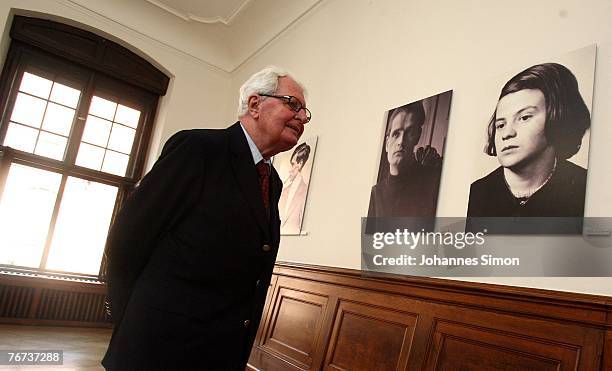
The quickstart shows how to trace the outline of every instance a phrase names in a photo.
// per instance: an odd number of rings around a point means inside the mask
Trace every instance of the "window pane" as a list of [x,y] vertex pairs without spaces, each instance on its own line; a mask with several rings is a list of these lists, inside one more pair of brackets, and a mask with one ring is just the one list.
[[104,155],[104,149],[102,148],[91,145],[85,143],[81,143],[79,149],[76,160],[76,165],[85,167],[90,168],[96,170],[100,170],[102,162]]
[[117,187],[107,185],[76,178],[70,177],[67,180],[50,249],[46,269],[97,275],[99,271],[105,243],[117,194]]
[[107,150],[102,168],[102,171],[121,176],[125,176],[126,171],[129,159],[129,156],[118,153],[113,151]]
[[10,264],[37,268],[40,264],[52,214],[61,178],[60,174],[16,164],[11,164],[0,206],[0,264]]
[[92,99],[90,108],[89,113],[97,116],[111,120],[114,118],[116,107],[117,109],[117,104],[111,101],[95,96]]
[[118,124],[113,124],[113,126],[108,145],[108,148],[122,152],[130,155],[135,134],[135,130]]
[[51,94],[50,100],[76,109],[80,95],[80,91],[62,84],[55,82],[52,89]]
[[106,147],[108,140],[111,128],[112,122],[105,120],[89,115],[86,122],[85,128],[83,134],[82,141],[101,146]]
[[35,129],[25,126],[13,123],[10,123],[7,132],[3,145],[24,151],[29,152],[33,152],[36,142],[39,130]]
[[140,115],[140,111],[122,105],[118,105],[116,116],[114,121],[127,125],[133,128],[137,127]]
[[40,127],[47,101],[37,98],[21,93],[19,93],[16,100],[10,120],[38,128]]
[[41,132],[35,150],[35,154],[51,158],[58,160],[63,160],[65,150],[67,141],[67,138],[57,135],[45,132]]
[[19,90],[45,99],[49,98],[49,94],[52,85],[52,81],[29,73],[25,72],[23,76],[21,84]]
[[74,116],[75,110],[62,106],[53,103],[49,103],[43,122],[42,127],[46,130],[51,131],[55,133],[67,136],[69,135],[73,120]]

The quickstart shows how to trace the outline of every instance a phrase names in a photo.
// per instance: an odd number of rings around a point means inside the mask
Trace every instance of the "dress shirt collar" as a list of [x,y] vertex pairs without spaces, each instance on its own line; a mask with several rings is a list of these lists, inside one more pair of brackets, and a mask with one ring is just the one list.
[[250,149],[253,159],[254,163],[257,164],[262,160],[269,165],[272,163],[269,159],[264,159],[261,153],[252,139],[242,124],[241,122],[240,125],[243,131]]

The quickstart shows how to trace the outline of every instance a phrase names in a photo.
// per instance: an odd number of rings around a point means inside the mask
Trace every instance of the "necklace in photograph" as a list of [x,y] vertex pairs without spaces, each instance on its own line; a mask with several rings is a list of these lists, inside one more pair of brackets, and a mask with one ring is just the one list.
[[536,188],[520,192],[512,190],[512,189],[504,177],[504,182],[507,188],[511,193],[518,201],[520,206],[524,206],[534,194],[547,184],[553,175],[556,169],[557,161],[556,157],[552,168],[546,179]]

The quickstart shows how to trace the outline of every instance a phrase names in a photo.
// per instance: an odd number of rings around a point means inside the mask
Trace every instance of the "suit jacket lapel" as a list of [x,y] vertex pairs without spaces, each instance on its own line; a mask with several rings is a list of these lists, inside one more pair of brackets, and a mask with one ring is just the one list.
[[269,240],[270,234],[266,213],[261,194],[259,181],[257,171],[254,164],[252,155],[240,124],[237,123],[228,128],[229,132],[229,143],[232,154],[231,158],[231,162],[234,173],[251,211],[257,222],[260,228],[264,233],[266,240]]

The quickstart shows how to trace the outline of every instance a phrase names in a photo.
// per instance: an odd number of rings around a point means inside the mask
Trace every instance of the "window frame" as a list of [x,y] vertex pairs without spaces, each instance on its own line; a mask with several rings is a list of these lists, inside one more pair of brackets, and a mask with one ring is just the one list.
[[[60,203],[68,176],[114,186],[118,189],[111,219],[112,223],[118,210],[143,173],[159,99],[165,93],[169,79],[142,58],[113,42],[87,31],[55,22],[33,18],[15,16],[11,33],[12,39],[0,79],[0,144],[4,141],[22,77],[25,71],[35,70],[60,76],[65,80],[77,81],[83,86],[68,138],[63,160],[57,160],[0,145],[0,199],[5,186],[10,165],[14,163],[59,173],[62,177],[40,265],[36,268],[0,264],[0,271],[19,272],[44,276],[49,275],[56,277],[74,277],[96,281],[105,281],[106,260],[103,256],[99,272],[96,276],[72,272],[60,272],[43,268],[46,263]],[[125,176],[120,176],[75,165],[76,158],[93,94],[141,111]],[[79,53],[81,48],[77,45],[68,46],[63,50],[58,50],[58,45],[62,46],[67,44],[45,40],[46,35],[54,33],[68,40],[78,35],[79,40],[95,41],[97,48],[90,56],[90,62],[83,61],[83,55],[75,57],[74,52]],[[114,60],[99,62],[100,54],[111,54],[128,66],[124,71],[116,72],[122,68]],[[140,70],[144,63],[149,65],[143,70],[150,73],[150,81],[146,82],[146,74]],[[139,69],[140,76],[133,77],[134,69]]]

